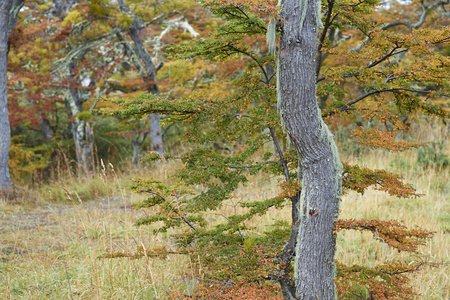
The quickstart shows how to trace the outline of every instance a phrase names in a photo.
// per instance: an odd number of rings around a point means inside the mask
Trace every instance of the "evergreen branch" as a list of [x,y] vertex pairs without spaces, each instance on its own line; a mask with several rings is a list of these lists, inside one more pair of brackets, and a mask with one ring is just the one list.
[[[232,220],[231,220],[226,216],[224,214],[218,213],[220,214],[214,214],[216,215],[224,217],[230,224],[233,224]],[[245,238],[245,236],[244,236],[239,228],[237,228],[239,236],[241,236],[244,240]],[[236,207],[235,209],[235,214],[236,212]]]
[[[180,214],[176,208],[172,208],[173,212],[174,212],[190,227],[194,230],[197,230],[197,228],[184,216]],[[155,195],[159,197],[165,202],[167,202],[167,199],[158,193],[154,192],[150,190],[147,190],[143,192],[146,192]]]

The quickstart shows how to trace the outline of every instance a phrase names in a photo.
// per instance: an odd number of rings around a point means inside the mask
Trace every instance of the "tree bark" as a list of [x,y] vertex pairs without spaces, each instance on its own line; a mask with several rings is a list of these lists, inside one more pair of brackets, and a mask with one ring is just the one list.
[[42,132],[47,143],[50,143],[54,135],[54,130],[53,130],[49,120],[45,118],[42,118],[42,114],[41,117],[42,119],[39,121],[41,125],[42,131]]
[[164,155],[164,145],[163,140],[160,123],[160,116],[161,115],[153,113],[149,115],[149,126],[150,136],[152,144],[152,150],[157,153],[161,155]]
[[133,152],[132,164],[136,166],[138,166],[140,165],[141,153],[141,148],[148,134],[148,131],[144,133],[143,134],[141,139],[141,133],[138,133],[136,137],[132,140]]
[[0,189],[9,189],[12,185],[9,172],[9,150],[11,134],[7,101],[7,91],[6,87],[7,83],[7,67],[8,45],[8,37],[17,21],[18,12],[24,3],[24,0],[2,0],[0,3]]
[[342,166],[339,159],[333,137],[321,117],[316,98],[316,62],[318,29],[317,18],[318,0],[283,0],[281,13],[283,24],[280,42],[278,87],[280,112],[288,135],[299,154],[302,177],[302,190],[298,208],[300,229],[298,233],[295,251],[295,262],[294,269],[296,292],[296,298],[304,300],[317,299],[335,299],[336,295],[334,282],[335,272],[335,264],[334,260],[336,239],[333,233],[333,227],[338,217],[341,189],[341,174]]
[[[147,88],[148,92],[155,95],[159,95],[159,88],[157,83],[157,79],[156,75],[157,69],[153,63],[153,61],[151,57],[146,49],[140,36],[141,30],[141,22],[137,16],[134,16],[134,22],[130,27],[128,31],[129,35],[133,41],[135,46],[135,51],[145,66],[145,70],[144,79],[147,84]],[[160,154],[160,155],[164,155],[164,146],[162,136],[162,132],[160,122],[160,115],[156,114],[149,114],[149,129],[152,146],[152,150]],[[127,10],[122,2],[121,8],[125,11]]]
[[11,187],[12,183],[9,173],[9,154],[10,136],[11,138],[9,119],[7,101],[6,81],[7,69],[7,59],[9,15],[12,1],[0,2],[0,189],[7,189]]
[[[72,86],[70,89],[70,95],[68,98],[69,117],[73,116],[75,120],[72,123],[72,131],[75,147],[78,169],[84,173],[89,173],[93,171],[93,155],[94,133],[93,128],[91,127],[86,119],[77,117],[79,113],[83,112],[83,108],[82,106],[83,100],[77,87]],[[75,64],[73,61],[69,66],[69,77],[75,81],[72,85],[78,85],[79,83],[75,73],[73,75],[73,71]]]

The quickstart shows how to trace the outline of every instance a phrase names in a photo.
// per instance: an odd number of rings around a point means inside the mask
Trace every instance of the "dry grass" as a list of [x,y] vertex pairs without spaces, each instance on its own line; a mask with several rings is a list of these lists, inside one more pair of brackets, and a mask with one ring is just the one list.
[[[134,253],[138,247],[170,246],[168,236],[155,235],[149,227],[136,228],[134,222],[146,212],[131,209],[131,203],[141,200],[139,195],[129,195],[122,184],[125,180],[119,179],[112,170],[106,171],[90,180],[102,182],[101,188],[107,192],[107,196],[93,201],[85,201],[77,196],[77,192],[63,186],[71,203],[62,204],[61,201],[39,201],[27,208],[23,200],[12,204],[5,201],[0,202],[1,221],[0,232],[0,299],[149,299],[164,298],[165,292],[172,291],[176,288],[183,290],[185,285],[180,280],[182,273],[189,268],[187,258],[182,256],[172,256],[165,260],[145,258],[139,259],[98,259],[99,256],[110,251],[122,251],[126,253]],[[157,171],[154,175],[161,175],[161,171]]]
[[[114,250],[133,254],[138,247],[173,246],[168,234],[155,235],[149,227],[135,227],[134,222],[148,212],[144,210],[131,210],[131,204],[140,200],[143,196],[130,194],[125,187],[131,176],[118,176],[109,165],[99,175],[76,182],[61,182],[50,185],[40,191],[40,197],[30,203],[26,192],[19,202],[0,201],[0,299],[166,299],[169,292],[177,290],[187,294],[191,288],[188,282],[183,281],[183,275],[187,273],[191,264],[186,256],[172,255],[165,261],[146,257],[138,259],[123,258],[113,259],[97,259],[101,255]],[[399,154],[371,151],[358,158],[348,156],[344,159],[373,168],[383,168],[390,163],[390,169],[403,174],[424,196],[414,199],[399,199],[371,189],[362,196],[351,192],[342,197],[341,218],[373,218],[402,220],[408,226],[419,226],[437,233],[427,245],[420,248],[421,255],[410,259],[441,263],[439,267],[424,267],[421,272],[411,275],[412,282],[421,299],[450,299],[450,246],[449,168],[440,171],[437,167],[421,168],[416,165],[416,150]],[[373,240],[371,235],[350,231],[339,233],[337,258],[348,264],[366,264],[373,265],[404,256],[390,250],[386,245]],[[242,200],[256,200],[276,194],[276,178],[267,179],[257,176],[217,213],[209,213],[210,221],[223,221],[221,214],[229,215],[240,209],[237,203]],[[275,221],[282,219],[289,220],[289,209],[275,210],[251,223],[256,228],[251,234],[258,234]],[[419,138],[425,141],[430,138],[445,140],[449,135],[445,130],[431,126],[421,131]],[[176,165],[163,165],[133,175],[142,176],[167,177],[168,170],[176,169]],[[70,199],[65,202],[59,201],[62,197]],[[450,155],[447,142],[446,153]]]

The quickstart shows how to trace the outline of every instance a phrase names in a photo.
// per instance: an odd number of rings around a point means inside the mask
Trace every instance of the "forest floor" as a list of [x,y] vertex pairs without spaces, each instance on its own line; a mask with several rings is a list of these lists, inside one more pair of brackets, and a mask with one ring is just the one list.
[[[100,256],[110,253],[124,253],[133,254],[142,249],[163,246],[172,250],[176,247],[170,237],[171,232],[154,234],[152,226],[134,226],[138,219],[153,212],[148,209],[135,210],[131,207],[146,196],[133,194],[126,189],[131,175],[124,176],[118,175],[112,169],[88,179],[78,180],[77,187],[62,182],[41,188],[41,199],[28,199],[25,193],[21,200],[13,202],[0,199],[0,299],[168,299],[168,295],[175,290],[189,295],[195,284],[189,278],[189,268],[192,264],[186,255],[170,255],[164,260],[149,257],[104,259]],[[428,263],[420,271],[409,275],[415,291],[421,295],[416,299],[450,299],[450,168],[439,168],[435,166],[417,166],[418,154],[415,149],[400,154],[377,151],[372,151],[358,155],[343,156],[343,160],[376,169],[388,166],[389,170],[403,175],[406,181],[412,183],[422,197],[402,199],[371,189],[363,195],[351,192],[343,195],[340,218],[399,219],[408,227],[417,226],[435,232],[434,237],[413,256],[396,253],[384,244],[373,239],[371,234],[352,231],[343,231],[338,234],[337,247],[337,259],[346,264],[362,264],[371,266],[396,259],[403,259],[412,263],[419,261]],[[269,197],[277,192],[277,178],[268,179],[258,176],[244,189],[237,192],[237,198],[254,199]],[[289,219],[289,208],[274,211],[252,222],[256,231],[262,231],[276,220]],[[135,175],[150,174],[155,177],[167,177],[167,171],[178,167],[169,165],[155,171],[147,170]],[[82,196],[80,191],[88,186],[95,186],[102,189],[101,195]],[[231,202],[219,212],[225,215],[233,213],[235,208]],[[65,201],[55,197],[57,188],[66,197]],[[221,218],[211,212],[210,218]]]

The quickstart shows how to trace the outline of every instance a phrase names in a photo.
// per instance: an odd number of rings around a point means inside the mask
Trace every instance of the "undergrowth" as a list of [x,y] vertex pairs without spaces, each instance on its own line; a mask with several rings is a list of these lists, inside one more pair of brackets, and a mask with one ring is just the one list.
[[[229,258],[220,268],[212,269],[205,262],[214,258],[214,253],[199,253],[195,256],[180,253],[180,247],[172,237],[189,229],[169,230],[165,233],[154,231],[158,226],[135,227],[136,221],[154,213],[152,208],[133,209],[133,205],[141,203],[145,196],[129,193],[126,188],[130,178],[148,176],[164,179],[181,167],[177,162],[156,164],[133,174],[121,174],[107,164],[89,178],[71,178],[44,185],[35,191],[27,190],[15,195],[15,203],[3,195],[0,201],[1,220],[0,235],[0,299],[175,299],[175,295],[186,297],[201,293],[207,298],[258,299],[277,299],[279,292],[277,285],[269,283],[262,291],[256,281],[254,288],[245,288],[246,294],[240,294],[239,281],[247,276],[267,276],[273,268],[272,261],[277,249],[284,245],[275,243],[288,235],[290,214],[290,208],[270,209],[268,214],[255,217],[247,222],[250,231],[242,232],[244,236],[227,247]],[[349,191],[342,199],[341,218],[375,219],[384,220],[397,219],[409,227],[418,226],[436,233],[431,240],[417,249],[417,255],[409,256],[391,249],[386,243],[380,243],[373,239],[373,232],[339,231],[337,238],[337,257],[341,263],[350,267],[340,267],[341,277],[353,277],[353,288],[341,299],[355,299],[354,292],[370,298],[366,283],[358,286],[358,279],[367,275],[365,270],[355,266],[380,267],[377,280],[383,280],[384,265],[399,261],[406,263],[398,268],[419,268],[418,272],[401,274],[394,280],[407,281],[418,299],[446,299],[450,296],[449,263],[449,225],[448,186],[449,170],[432,164],[425,168],[418,163],[418,149],[400,154],[370,150],[359,156],[349,155],[347,160],[372,169],[380,168],[387,161],[392,161],[391,168],[399,170],[416,189],[420,197],[401,199],[370,188],[364,195]],[[235,198],[228,201],[217,211],[211,211],[204,216],[209,223],[221,222],[224,218],[242,210],[237,204],[243,199],[262,200],[278,194],[277,178],[264,178],[257,175],[247,183],[247,189],[239,189]],[[430,132],[444,142],[443,153],[448,155],[447,132],[424,126],[418,137],[426,143]],[[99,259],[109,253],[121,253],[128,257],[109,259]],[[262,233],[267,233],[273,249],[266,248]],[[200,241],[192,241],[185,250],[191,252]],[[211,272],[224,276],[218,281],[210,277]],[[214,240],[221,238],[220,234],[207,240],[214,248]],[[254,263],[240,265],[244,257]],[[30,206],[30,198],[38,199]],[[234,272],[231,286],[230,270]],[[256,269],[268,271],[255,274]]]

